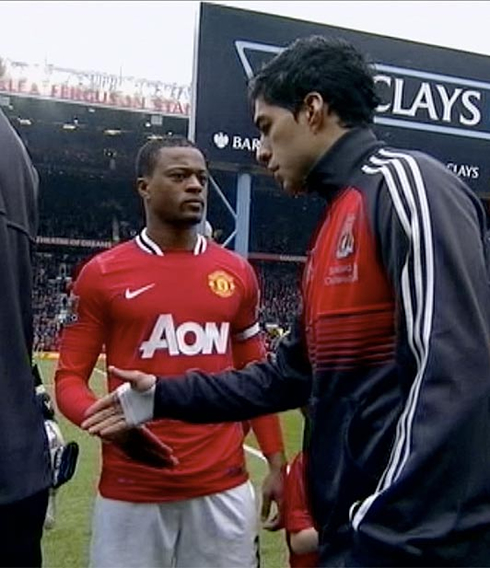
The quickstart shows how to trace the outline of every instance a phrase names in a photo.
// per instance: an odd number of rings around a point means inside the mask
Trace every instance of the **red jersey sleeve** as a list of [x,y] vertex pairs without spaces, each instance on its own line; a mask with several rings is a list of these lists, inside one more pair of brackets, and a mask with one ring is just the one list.
[[258,317],[259,309],[259,291],[257,279],[251,266],[247,261],[243,261],[241,278],[243,289],[241,303],[232,323],[232,343],[234,366],[239,369],[251,362],[265,358],[265,346],[260,329]]
[[101,283],[102,276],[99,264],[95,258],[84,267],[74,284],[71,294],[71,303],[74,308],[71,323],[67,324],[62,332],[59,361],[55,375],[55,390],[56,400],[59,410],[70,420],[79,426],[83,420],[85,411],[97,398],[89,387],[89,379],[102,349],[106,331],[105,314],[105,305]]
[[308,502],[305,488],[304,475],[304,455],[300,452],[295,458],[289,467],[287,472],[285,484],[284,513],[284,521],[286,532],[291,533],[296,533],[315,526],[308,508]]
[[[260,297],[258,283],[253,269],[249,263],[245,263],[244,276],[245,292],[243,301],[237,319],[233,327],[233,351],[234,365],[238,369],[253,361],[264,359],[266,355],[265,343],[260,328],[258,318]],[[285,451],[279,417],[275,414],[262,416],[250,420],[250,424],[253,430],[262,453],[267,456],[275,453]],[[249,429],[247,423],[244,427],[245,435]]]
[[256,418],[251,421],[251,425],[258,442],[260,449],[265,456],[280,452],[284,452],[284,445],[279,417],[275,414],[271,414]]

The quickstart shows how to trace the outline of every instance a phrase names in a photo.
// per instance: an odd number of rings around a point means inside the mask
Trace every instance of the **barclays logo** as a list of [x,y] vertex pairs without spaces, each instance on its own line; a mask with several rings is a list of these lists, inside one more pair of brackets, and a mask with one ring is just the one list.
[[422,116],[431,121],[452,123],[468,126],[477,126],[481,121],[482,114],[479,105],[482,98],[482,93],[476,90],[457,87],[447,87],[442,84],[423,81],[418,84],[409,92],[409,80],[384,74],[375,75],[375,81],[377,85],[382,85],[389,94],[389,101],[379,105],[376,110],[379,114],[388,113],[401,116],[414,117]]
[[213,136],[213,141],[215,145],[218,149],[223,149],[228,146],[230,140],[228,135],[220,131],[220,132],[215,133]]
[[445,166],[449,169],[459,177],[470,179],[478,179],[480,176],[480,167],[476,165],[464,164],[460,164],[452,162],[448,162]]
[[219,131],[212,136],[212,140],[214,144],[218,149],[222,150],[228,147],[232,150],[243,150],[255,153],[257,152],[260,146],[260,138],[255,138],[245,137],[234,134],[230,136],[222,131]]
[[376,73],[374,78],[382,103],[377,107],[374,122],[378,124],[446,134],[458,136],[490,140],[490,133],[483,121],[484,109],[490,98],[490,83],[387,65],[375,64]]

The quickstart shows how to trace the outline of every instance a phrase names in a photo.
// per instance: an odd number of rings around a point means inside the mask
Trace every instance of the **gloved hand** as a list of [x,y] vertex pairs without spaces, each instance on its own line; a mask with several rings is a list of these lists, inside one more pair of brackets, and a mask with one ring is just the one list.
[[60,429],[57,423],[53,420],[45,420],[44,423],[48,439],[51,459],[52,471],[52,488],[56,489],[71,479],[75,471],[79,450],[78,444],[74,442],[65,443]]
[[74,473],[79,451],[78,444],[72,442],[65,444],[61,431],[57,423],[52,418],[44,421],[45,430],[47,435],[51,460],[52,478],[52,485],[49,491],[49,495],[48,506],[44,526],[47,530],[54,527],[56,515],[56,499],[57,489],[71,478]]
[[118,447],[130,458],[151,467],[160,468],[174,468],[179,462],[170,447],[164,443],[147,428],[143,426],[130,429],[124,432],[116,434],[110,437],[109,441]]
[[55,417],[55,412],[50,395],[46,392],[38,366],[34,365],[32,369],[37,400],[44,419],[44,424],[48,442],[51,461],[52,479],[52,484],[50,489],[47,513],[45,520],[44,526],[48,529],[53,527],[55,522],[56,492],[59,487],[71,479],[75,471],[79,450],[77,442],[70,442],[66,445]]

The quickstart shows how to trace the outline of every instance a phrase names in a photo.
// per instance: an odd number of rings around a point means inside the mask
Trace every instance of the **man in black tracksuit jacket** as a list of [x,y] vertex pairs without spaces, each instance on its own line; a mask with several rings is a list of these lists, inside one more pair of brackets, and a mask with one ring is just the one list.
[[295,328],[280,345],[274,361],[253,364],[244,369],[211,375],[195,370],[179,380],[162,380],[134,371],[112,371],[133,383],[94,405],[86,425],[94,433],[116,429],[162,416],[198,422],[239,420],[309,404],[311,417],[308,478],[313,517],[320,532],[321,566],[490,566],[490,292],[487,269],[484,208],[470,190],[440,163],[422,153],[385,147],[368,127],[377,104],[372,77],[361,56],[350,45],[315,37],[299,40],[271,61],[253,80],[251,87],[256,123],[262,134],[259,158],[288,192],[317,192],[326,199],[325,214],[309,252],[303,279],[303,311]]
[[41,538],[48,500],[48,489],[51,484],[51,464],[41,405],[36,398],[35,384],[31,366],[32,336],[32,279],[31,256],[37,223],[37,206],[38,176],[21,140],[0,109],[0,456],[0,566],[41,566]]

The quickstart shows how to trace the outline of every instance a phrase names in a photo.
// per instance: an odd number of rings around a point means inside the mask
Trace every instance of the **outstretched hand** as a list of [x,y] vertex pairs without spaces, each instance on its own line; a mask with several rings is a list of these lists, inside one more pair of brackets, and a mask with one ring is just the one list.
[[[85,414],[86,419],[82,422],[81,427],[93,435],[106,436],[110,436],[127,430],[135,425],[139,424],[124,406],[121,401],[123,391],[129,388],[125,385],[122,386],[101,398],[88,408]],[[112,366],[107,369],[112,374],[128,383],[133,395],[140,394],[142,398],[156,383],[156,377],[136,370],[125,370]]]

